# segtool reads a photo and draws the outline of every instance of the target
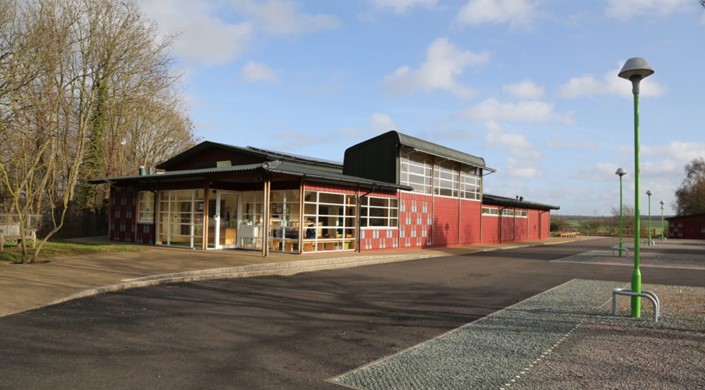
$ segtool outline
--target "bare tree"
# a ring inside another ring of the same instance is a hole
[[[705,213],[705,160],[701,157],[692,160],[685,168],[686,177],[684,178],[680,187],[675,192],[676,197],[674,205],[678,215],[688,215],[701,213]]]
[[[154,24],[143,19],[134,3],[117,3],[112,0],[102,0],[103,6],[90,11],[98,20],[96,30],[100,32],[96,37],[97,44],[100,48],[94,71],[98,91],[95,109],[92,116],[90,138],[82,167],[82,181],[79,187],[79,202],[81,206],[93,209],[101,206],[107,198],[106,186],[97,186],[86,183],[89,178],[123,175],[136,170],[137,165],[155,165],[155,161],[165,158],[164,153],[153,153],[160,148],[170,155],[192,145],[194,140],[191,123],[173,89],[177,77],[171,73],[170,66],[171,61],[167,54],[171,38],[160,42],[156,41],[157,32]],[[140,132],[137,145],[130,133],[137,125]],[[133,148],[143,151],[143,155],[131,152]]]
[[[622,224],[623,234],[633,234],[634,232],[635,221],[634,216],[634,208],[625,204],[622,209]],[[609,230],[615,234],[619,234],[620,220],[620,213],[619,208],[612,208],[611,213],[612,216],[609,223],[610,227]]]
[[[24,240],[22,246],[23,262],[33,262],[48,239],[61,229],[69,205],[74,199],[78,188],[85,204],[92,204],[106,196],[78,183],[86,178],[109,174],[107,167],[128,163],[114,163],[108,147],[129,142],[129,129],[123,135],[116,131],[124,123],[127,129],[137,128],[135,124],[146,123],[141,129],[151,133],[148,152],[140,158],[144,160],[171,152],[177,145],[186,146],[193,138],[190,122],[178,105],[171,89],[176,78],[171,75],[166,50],[168,43],[157,42],[154,27],[142,19],[134,2],[114,0],[8,0],[0,3],[0,133],[4,142],[0,144],[0,176],[3,196],[20,223],[21,234],[25,234],[29,216],[41,212],[51,218],[51,228],[36,250],[29,255]],[[163,140],[167,146],[163,151],[154,150]],[[137,153],[127,153],[123,155],[138,158]]]

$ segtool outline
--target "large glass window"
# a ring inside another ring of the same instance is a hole
[[[482,193],[482,179],[480,175],[480,169],[473,167],[466,167],[461,170],[460,197],[467,199],[480,200]]]
[[[362,227],[398,227],[398,199],[394,198],[368,197],[361,198],[360,222]]]
[[[355,222],[356,214],[356,204],[355,195],[313,191],[306,191],[304,201],[304,220],[302,224],[303,244],[303,252],[355,249],[356,226]]]
[[[435,165],[434,174],[434,193],[437,195],[452,197],[458,197],[459,177],[459,173],[457,167],[457,163],[450,161],[446,161]]]
[[[417,192],[431,194],[432,190],[432,161],[431,157],[424,153],[414,151],[404,147],[401,152],[400,171],[401,175],[400,184],[410,186]]]
[[[270,205],[271,218],[270,223],[270,242],[272,250],[280,251],[293,252],[298,251],[299,234],[301,225],[299,220],[300,214],[299,194],[298,190],[288,190],[284,191],[272,191]]]
[[[400,184],[412,187],[415,192],[443,196],[476,200],[481,200],[482,192],[482,177],[480,168],[468,166],[455,161],[437,158],[438,162],[434,163],[433,157],[425,153],[408,148],[402,148],[400,155]]]
[[[261,231],[264,215],[264,200],[262,191],[253,191],[249,192],[243,192],[241,195],[242,202],[241,211],[241,218],[238,223],[238,243],[241,248],[258,249],[262,249],[262,236]]]
[[[154,223],[154,206],[155,194],[150,191],[139,191],[138,210],[138,223]]]
[[[497,208],[482,207],[482,214],[485,215],[498,216],[499,214],[499,209]]]
[[[157,244],[177,246],[198,247],[202,246],[203,232],[203,211],[204,207],[203,196],[203,190],[177,190],[175,191],[163,191],[159,193],[158,234]]]

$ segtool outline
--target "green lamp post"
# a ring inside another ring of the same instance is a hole
[[[639,137],[639,88],[641,80],[651,75],[654,71],[644,58],[635,57],[627,60],[617,76],[629,80],[632,84],[634,115],[634,157],[635,209],[634,260],[634,266],[632,274],[631,287],[631,291],[640,293],[642,291],[641,287],[640,258],[640,217],[639,198],[640,192]],[[641,316],[641,297],[637,296],[631,296],[631,316],[638,318]]]
[[[646,192],[648,199],[648,211],[647,232],[648,239],[647,243],[647,246],[652,246],[653,244],[651,234],[651,204],[650,199],[653,194],[651,190],[647,190]]]
[[[664,202],[662,201],[660,201],[661,217],[661,240],[665,240],[664,227]]]
[[[620,195],[619,212],[620,212],[619,219],[619,257],[623,257],[623,192],[622,177],[628,173],[622,168],[618,168],[615,174],[619,176],[620,191]]]

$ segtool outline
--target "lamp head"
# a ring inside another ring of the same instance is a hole
[[[660,201],[661,208],[663,208],[664,204],[664,201]]]
[[[615,173],[617,175],[621,178],[623,176],[627,174],[627,173],[624,169],[620,168],[619,167]]]
[[[635,57],[627,60],[618,74],[618,76],[631,81],[633,86],[633,94],[639,94],[639,85],[640,81],[654,73],[653,68],[648,64],[646,60],[640,57]]]
[[[647,196],[648,196],[650,197],[653,193],[649,190],[646,191]]]

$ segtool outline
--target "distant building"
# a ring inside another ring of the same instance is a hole
[[[558,210],[557,206],[525,201],[519,197],[502,197],[483,193],[483,176],[495,171],[487,166],[482,158],[396,132],[390,131],[346,149],[344,164],[250,147],[238,147],[206,141],[158,165],[158,171],[141,170],[139,175],[96,180],[92,183],[110,183],[109,236],[110,240],[204,249],[238,248],[260,250],[265,255],[271,251],[299,253],[310,252],[390,250],[442,247],[545,239],[549,237],[550,210]]]
[[[698,214],[683,216],[676,216],[665,218],[668,222],[668,237],[671,238],[694,239],[705,239],[705,213]]]

